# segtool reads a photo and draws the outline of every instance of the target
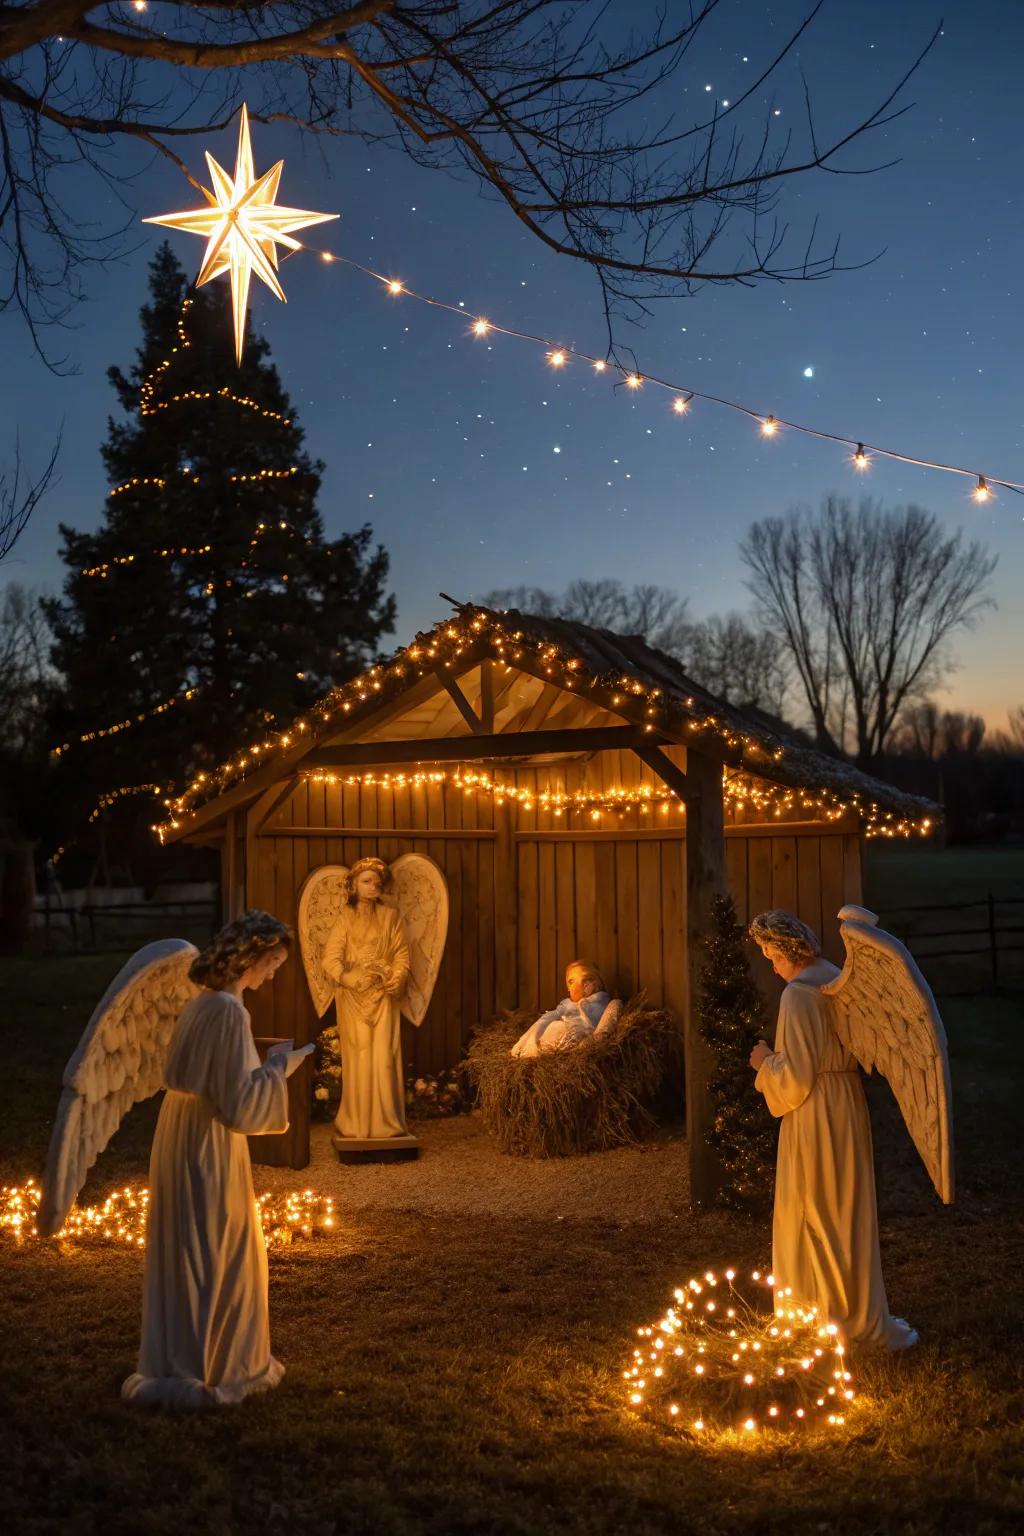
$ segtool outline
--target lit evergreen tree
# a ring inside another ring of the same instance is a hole
[[[381,637],[393,628],[396,605],[385,589],[389,561],[368,526],[328,541],[316,503],[323,465],[304,452],[303,437],[264,340],[248,333],[241,367],[235,364],[229,307],[221,284],[190,293],[184,272],[165,243],[151,264],[150,301],[141,311],[143,342],[131,373],[108,370],[126,419],[111,422],[102,451],[111,484],[102,524],[93,534],[61,526],[66,576],[63,598],[45,606],[56,639],[52,657],[64,680],[51,722],[56,742],[69,744],[65,758],[78,816],[104,791],[123,785],[178,782],[222,760],[267,724],[288,722],[334,684],[352,677],[377,653]],[[125,722],[133,726],[84,745],[81,736]]]
[[[733,1208],[756,1209],[770,1203],[774,1179],[776,1128],[762,1096],[756,1089],[748,1058],[754,1045],[764,1034],[764,999],[751,976],[743,947],[744,929],[738,922],[732,897],[718,896],[712,903],[712,931],[705,941],[706,959],[701,971],[698,1005],[698,1028],[713,1050],[715,1065],[709,1084],[715,1113],[708,1139],[718,1156],[723,1174],[719,1203]]]

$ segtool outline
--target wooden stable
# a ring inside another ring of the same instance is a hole
[[[732,892],[741,921],[766,907],[788,907],[822,933],[827,954],[838,959],[837,909],[861,898],[862,821],[833,791],[826,816],[817,791],[841,767],[797,744],[783,751],[775,735],[695,688],[672,661],[639,642],[570,623],[470,609],[456,631],[466,642],[445,658],[435,630],[393,661],[390,686],[370,685],[351,719],[291,746],[182,820],[176,835],[221,847],[225,917],[255,905],[294,925],[300,888],[311,870],[373,854],[389,861],[410,850],[429,855],[447,875],[451,906],[447,945],[431,1007],[419,1031],[403,1025],[409,1073],[435,1073],[459,1060],[472,1030],[506,1008],[545,1008],[564,995],[564,966],[577,955],[592,959],[623,997],[641,989],[676,1012],[686,1033],[686,1105],[695,1198],[713,1194],[714,1166],[704,1154],[707,1060],[691,1017],[711,899],[723,888]],[[250,1002],[255,1034],[311,1040],[319,1030],[298,955]],[[287,1137],[262,1139],[253,1151],[300,1168],[308,1160],[309,1104],[297,1088]],[[730,761],[742,768],[753,752],[759,759],[753,802],[722,792]],[[687,700],[681,716],[646,705],[638,720],[637,698],[667,697]],[[856,774],[875,808],[904,798]],[[711,717],[720,729],[695,732],[693,722]],[[553,793],[576,804],[542,804]]]

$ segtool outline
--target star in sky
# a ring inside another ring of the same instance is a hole
[[[334,219],[340,216],[279,206],[275,203],[284,163],[282,159],[257,179],[254,168],[246,104],[241,107],[237,153],[233,180],[207,150],[206,158],[215,191],[201,188],[209,207],[148,218],[146,222],[199,234],[208,241],[197,287],[226,272],[230,274],[237,362],[241,363],[250,280],[253,271],[283,303],[287,301],[276,274],[278,262],[276,244],[280,244],[295,252],[302,246],[288,233]]]

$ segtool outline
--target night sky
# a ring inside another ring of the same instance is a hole
[[[955,646],[960,664],[942,701],[1002,724],[1008,707],[1024,702],[1019,658],[1024,654],[1024,499],[1004,491],[985,508],[973,504],[968,480],[879,461],[859,478],[840,449],[789,432],[768,443],[739,415],[697,403],[679,420],[661,391],[616,389],[579,363],[553,374],[540,349],[512,339],[473,340],[459,319],[387,293],[361,274],[301,252],[283,266],[287,308],[254,283],[254,313],[305,428],[309,450],[328,464],[320,504],[329,536],[369,521],[391,555],[400,642],[447,612],[440,590],[464,597],[523,582],[558,588],[577,576],[666,584],[689,596],[695,617],[748,606],[736,545],[752,520],[838,493],[930,508],[950,531],[963,527],[998,553],[994,611]],[[1024,54],[1024,5],[1015,0],[978,0],[948,8],[944,34],[902,98],[916,108],[846,156],[852,168],[900,157],[900,164],[873,177],[808,176],[792,182],[781,205],[798,253],[816,213],[825,239],[840,233],[847,263],[885,251],[873,265],[816,283],[711,289],[660,303],[642,325],[618,325],[641,370],[821,428],[1018,481],[1024,480],[1024,408],[1020,380],[1024,325],[1019,66]],[[606,336],[597,280],[585,265],[549,252],[469,180],[420,170],[396,152],[343,140],[320,145],[254,125],[256,172],[284,156],[281,203],[342,214],[340,223],[309,231],[310,245],[331,247],[468,312],[601,354]],[[163,233],[140,225],[137,248],[114,266],[88,274],[89,301],[75,313],[76,329],[48,342],[72,355],[78,375],[56,379],[43,367],[13,312],[1,318],[0,456],[7,457],[17,428],[29,467],[41,468],[56,427],[65,424],[59,476],[1,577],[54,590],[62,580],[56,525],[96,526],[107,489],[98,450],[114,400],[104,371],[132,362],[150,257]],[[821,136],[881,101],[944,14],[938,0],[831,0],[796,57],[775,78],[773,107],[802,131],[801,65],[811,84]],[[768,6],[732,0],[671,92],[686,122],[706,116],[708,101],[735,98],[805,8],[801,0]],[[128,157],[124,168],[141,174],[125,191],[140,216],[196,206],[196,194],[171,166]],[[82,175],[68,195],[113,225],[125,216]],[[233,167],[235,130],[182,151],[199,177],[205,147]],[[202,241],[169,235],[187,271],[198,271]],[[740,224],[718,254],[739,250]]]

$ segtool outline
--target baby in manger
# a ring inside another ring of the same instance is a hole
[[[609,1033],[616,1027],[623,1005],[619,999],[612,1000],[601,975],[595,966],[587,960],[577,959],[569,963],[566,972],[567,995],[554,1008],[543,1013],[523,1034],[512,1048],[510,1055],[521,1059],[535,1056],[542,1052],[560,1049]]]

